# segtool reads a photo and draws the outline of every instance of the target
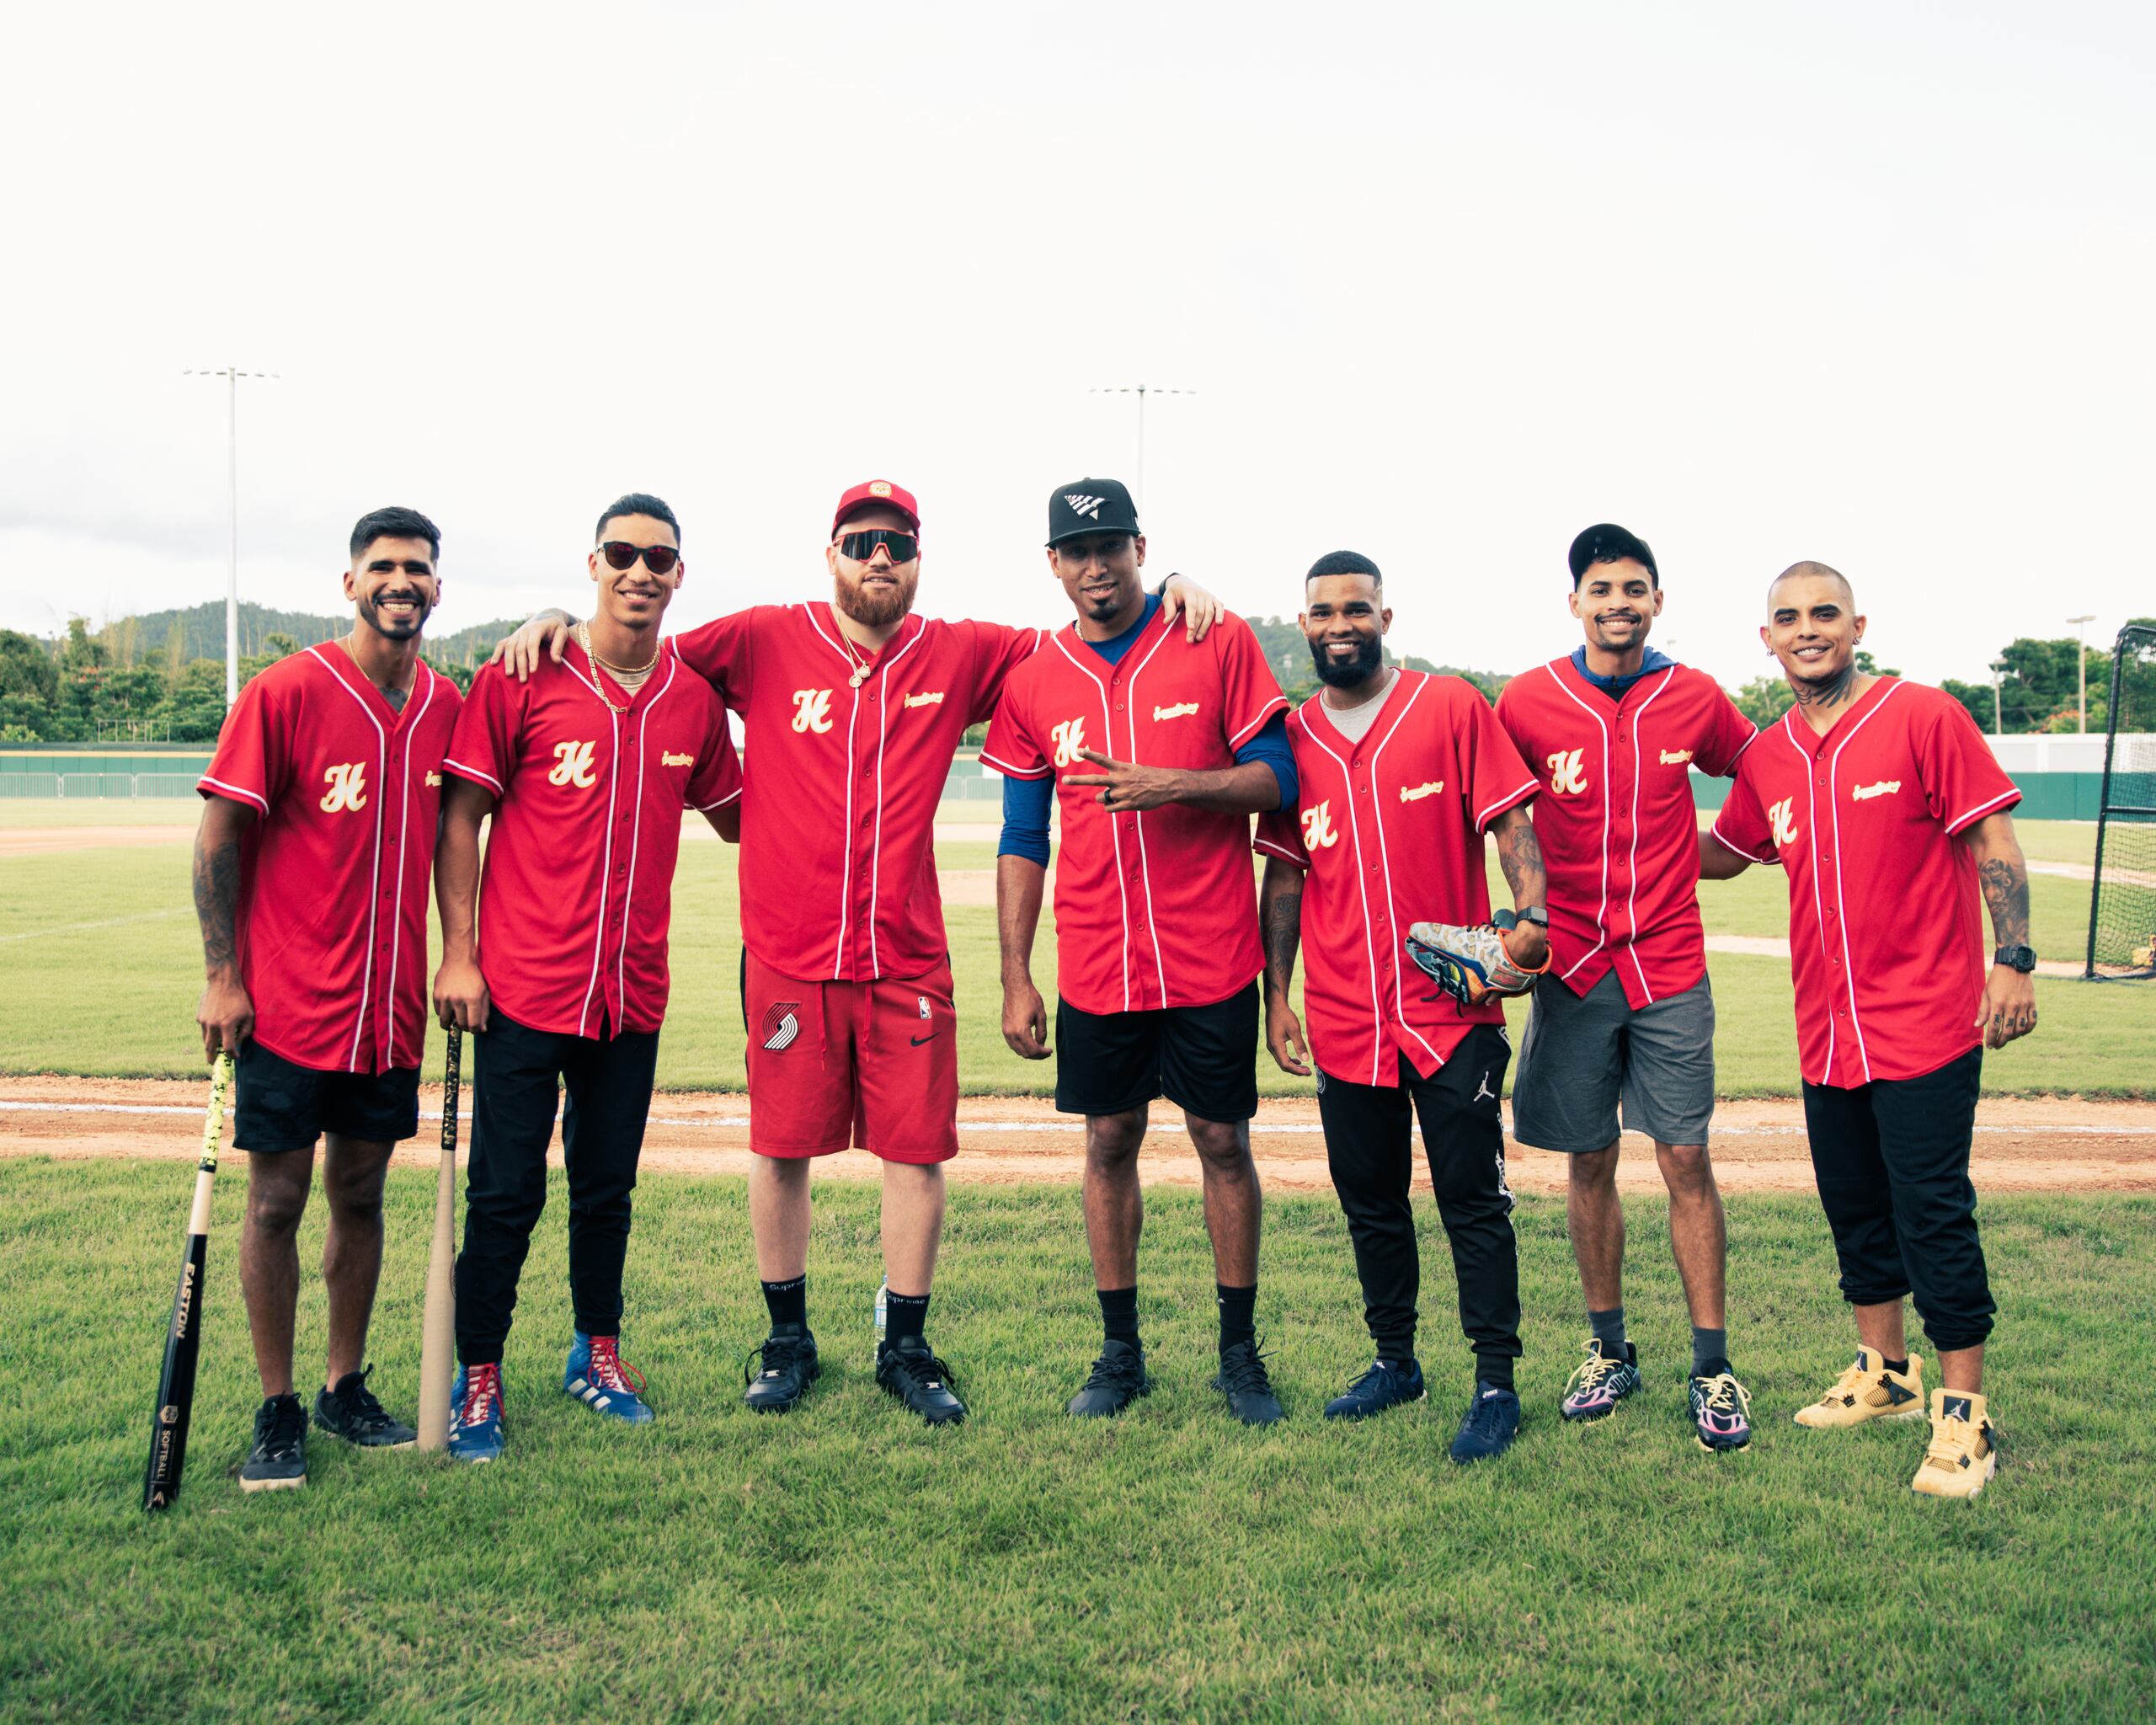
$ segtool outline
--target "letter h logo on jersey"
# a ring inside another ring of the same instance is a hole
[[[1054,766],[1059,769],[1073,763],[1087,746],[1084,732],[1083,717],[1065,721],[1051,727],[1051,738],[1054,745],[1053,761]]]
[[[794,692],[792,697],[797,710],[791,722],[791,729],[798,734],[826,734],[833,728],[829,712],[832,691],[826,689],[805,689]]]
[[[1575,749],[1568,751],[1561,750],[1550,753],[1545,757],[1551,776],[1550,791],[1556,795],[1581,795],[1587,790],[1582,764],[1583,749]]]
[[[557,744],[552,750],[557,762],[547,775],[549,784],[588,788],[596,782],[594,764],[595,742],[570,742]]]
[[[366,801],[365,762],[354,762],[332,766],[325,771],[323,777],[328,789],[318,804],[323,812],[356,811],[364,808]]]
[[[1793,798],[1785,798],[1770,804],[1767,811],[1769,820],[1773,841],[1778,848],[1795,844],[1798,836],[1793,816]]]
[[[1302,811],[1300,816],[1305,852],[1331,846],[1338,842],[1339,835],[1331,824],[1329,799]]]

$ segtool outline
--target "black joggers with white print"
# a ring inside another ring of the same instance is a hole
[[[1419,1116],[1439,1214],[1450,1241],[1462,1328],[1475,1354],[1479,1381],[1511,1389],[1514,1362],[1520,1355],[1518,1259],[1504,1163],[1499,1098],[1511,1051],[1499,1026],[1477,1025],[1427,1080],[1402,1058],[1398,1088],[1358,1084],[1321,1072],[1319,1103],[1331,1172],[1350,1231],[1369,1328],[1378,1357],[1397,1361],[1414,1355],[1420,1260],[1411,1201],[1415,1117]]]

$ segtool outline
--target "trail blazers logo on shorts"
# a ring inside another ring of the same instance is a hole
[[[1329,799],[1301,811],[1300,819],[1305,850],[1310,852],[1334,846],[1338,842],[1339,836],[1331,824]]]
[[[1399,793],[1400,802],[1406,804],[1421,800],[1441,793],[1444,788],[1444,781],[1430,781],[1416,787],[1401,787]]]
[[[366,801],[365,762],[352,762],[329,766],[323,775],[328,789],[318,804],[324,812],[355,811],[364,808]]]
[[[1155,723],[1196,714],[1200,711],[1200,703],[1194,701],[1166,707],[1156,706],[1153,712],[1153,718]]]
[[[791,722],[791,729],[797,733],[827,733],[833,728],[829,711],[832,692],[829,688],[796,690],[792,697],[797,710]]]
[[[1084,719],[1080,717],[1051,727],[1051,738],[1054,745],[1053,764],[1057,768],[1066,766],[1076,760],[1086,745],[1084,731]]]
[[[798,1015],[799,1002],[779,1002],[772,1005],[765,1015],[761,1026],[761,1048],[769,1052],[782,1052],[797,1039],[801,1028]]]
[[[1773,842],[1779,847],[1795,844],[1798,836],[1793,819],[1793,798],[1785,798],[1769,805],[1767,812]]]
[[[557,763],[547,774],[547,782],[555,785],[588,788],[596,782],[593,762],[596,743],[571,741],[555,745],[553,750]]]
[[[1583,750],[1577,749],[1568,751],[1561,750],[1549,754],[1545,758],[1551,777],[1550,792],[1556,795],[1577,795],[1584,793],[1587,788],[1582,764]]]

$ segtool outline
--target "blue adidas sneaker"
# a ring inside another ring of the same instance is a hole
[[[456,1460],[471,1462],[489,1461],[500,1457],[505,1445],[503,1388],[499,1363],[460,1367],[452,1395],[447,1452]]]
[[[617,1336],[591,1336],[577,1330],[566,1361],[563,1384],[564,1391],[601,1415],[632,1424],[651,1423],[656,1413],[642,1399],[643,1377],[619,1358]]]
[[[1422,1399],[1428,1394],[1419,1362],[1411,1358],[1398,1362],[1379,1358],[1340,1395],[1326,1404],[1322,1417],[1330,1419],[1358,1419],[1378,1414],[1399,1405]]]
[[[1510,1447],[1518,1434],[1522,1408],[1515,1392],[1478,1381],[1474,1396],[1449,1452],[1452,1461],[1464,1464],[1499,1457]]]

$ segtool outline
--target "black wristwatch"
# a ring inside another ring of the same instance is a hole
[[[1509,931],[1524,923],[1531,925],[1548,932],[1549,920],[1545,908],[1539,906],[1528,906],[1517,911],[1499,909],[1492,912],[1492,924],[1502,931]]]
[[[2026,945],[1999,947],[1994,954],[1994,964],[2009,968],[2025,975],[2033,973],[2036,962],[2036,956],[2033,949]]]

